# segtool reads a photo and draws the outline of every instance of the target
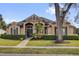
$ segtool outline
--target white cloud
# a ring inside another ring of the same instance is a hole
[[[46,11],[46,12],[51,14],[55,14],[55,8],[53,7],[49,7]]]
[[[16,22],[16,20],[11,20],[11,22]]]
[[[8,24],[12,22],[16,22],[16,20],[7,19],[4,21]]]

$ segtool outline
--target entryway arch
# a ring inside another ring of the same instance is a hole
[[[32,23],[29,23],[25,24],[25,36],[28,37],[32,37],[33,29],[33,24]]]

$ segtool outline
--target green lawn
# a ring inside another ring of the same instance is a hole
[[[0,46],[15,46],[21,42],[21,40],[12,40],[8,39],[10,40],[6,39],[1,39],[0,37]]]
[[[30,40],[27,45],[28,46],[79,46],[79,40],[67,40],[63,41],[66,43],[54,43],[54,40]]]
[[[48,49],[44,48],[0,48],[0,53],[4,53],[8,54],[6,53],[13,54],[11,53],[24,54],[61,54],[59,55],[64,54],[68,54],[79,55],[79,49],[77,48],[78,49],[65,48],[46,48]]]

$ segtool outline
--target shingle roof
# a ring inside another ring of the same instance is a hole
[[[43,22],[48,23],[56,24],[56,21],[53,21],[49,19],[42,17],[39,16],[35,14],[32,14],[32,15],[19,22],[17,22],[17,24],[18,26],[23,24],[23,23],[27,21],[31,18],[34,17],[32,18],[36,17],[43,21]],[[71,24],[66,20],[64,21],[68,24]],[[8,26],[12,24],[10,22],[10,24]],[[34,20],[34,19],[33,18],[33,20]],[[74,27],[74,26],[73,25],[73,27]]]
[[[41,17],[35,14],[34,14],[30,16],[21,22],[23,22],[29,20],[28,18],[32,17],[36,17],[41,18],[39,19],[45,22],[55,22],[51,20],[43,17]]]

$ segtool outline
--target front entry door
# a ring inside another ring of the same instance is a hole
[[[28,28],[27,31],[27,37],[32,37],[33,30],[31,29],[33,28]]]
[[[27,37],[32,37],[33,29],[33,24],[29,23],[27,23],[26,26],[25,31],[26,29],[25,33],[27,39]]]

